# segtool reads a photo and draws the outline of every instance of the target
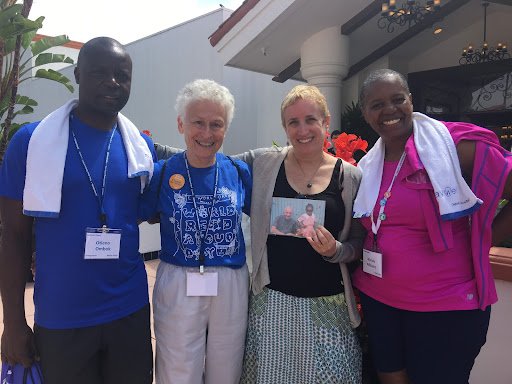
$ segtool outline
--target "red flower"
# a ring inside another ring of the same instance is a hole
[[[360,297],[359,292],[355,287],[354,289],[354,294],[356,302],[356,306],[358,311],[360,315],[362,320],[364,320],[363,312],[362,307],[361,301]]]
[[[326,131],[324,136],[323,151],[327,153],[330,153],[327,150],[329,149],[331,145],[328,139],[329,139],[329,133]]]
[[[336,156],[344,160],[349,162],[354,165],[356,165],[356,161],[354,160],[353,155],[356,150],[361,150],[367,153],[368,142],[360,137],[354,134],[348,134],[343,132],[335,139],[333,141],[334,147],[335,145]]]
[[[141,132],[147,135],[147,136],[152,137],[151,131],[149,130],[144,130]]]

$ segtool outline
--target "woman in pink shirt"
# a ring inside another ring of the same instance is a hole
[[[493,132],[467,123],[444,123],[413,111],[412,98],[405,78],[395,71],[384,69],[373,72],[365,81],[360,94],[360,103],[365,119],[381,138],[360,163],[363,179],[354,207],[354,212],[367,230],[362,267],[355,272],[354,284],[360,291],[374,361],[381,383],[405,384],[411,382],[415,384],[467,384],[474,361],[485,341],[490,318],[490,307],[497,299],[488,256],[491,244],[497,244],[511,234],[512,208],[506,207],[492,222],[499,198],[510,198],[512,194],[512,156],[502,148]]]

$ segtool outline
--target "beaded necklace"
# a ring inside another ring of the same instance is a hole
[[[374,237],[374,248],[376,248],[377,240],[377,233],[383,220],[384,221],[387,217],[384,212],[387,202],[391,196],[391,190],[398,174],[404,162],[406,155],[404,151],[401,156],[398,164],[396,168],[392,179],[388,188],[384,193],[383,198],[379,202],[380,207],[376,223],[374,220],[373,213],[370,215],[372,224],[372,230]]]

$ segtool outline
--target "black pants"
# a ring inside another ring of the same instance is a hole
[[[149,304],[140,310],[128,316],[112,322],[95,326],[82,328],[57,330],[44,328],[36,324],[34,328],[36,345],[41,358],[41,365],[45,384],[151,384],[153,380],[153,359],[150,329],[150,310]]]

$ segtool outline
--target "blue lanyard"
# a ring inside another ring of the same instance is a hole
[[[89,170],[85,162],[82,154],[75,134],[73,128],[71,131],[73,137],[74,143],[82,163],[84,169],[88,177],[93,192],[95,196],[98,201],[100,210],[100,219],[102,227],[105,228],[107,227],[107,218],[103,203],[104,201],[106,180],[107,174],[107,170],[110,153],[111,144],[117,127],[117,122],[113,129],[108,143],[103,174],[101,193],[101,197],[98,193],[96,188],[94,184]]]
[[[209,215],[206,229],[204,235],[201,230],[200,225],[196,200],[196,196],[194,190],[192,180],[190,173],[189,166],[186,154],[186,150],[184,153],[184,158],[187,174],[188,179],[190,186],[193,204],[194,206],[194,212],[197,226],[196,231],[196,240],[199,246],[199,254],[200,274],[204,273],[204,267],[205,259],[203,247],[204,239],[207,237],[211,219],[212,215],[213,208],[215,204],[217,196],[218,178],[218,164],[219,163],[215,162],[215,174],[214,185],[213,198]]]

